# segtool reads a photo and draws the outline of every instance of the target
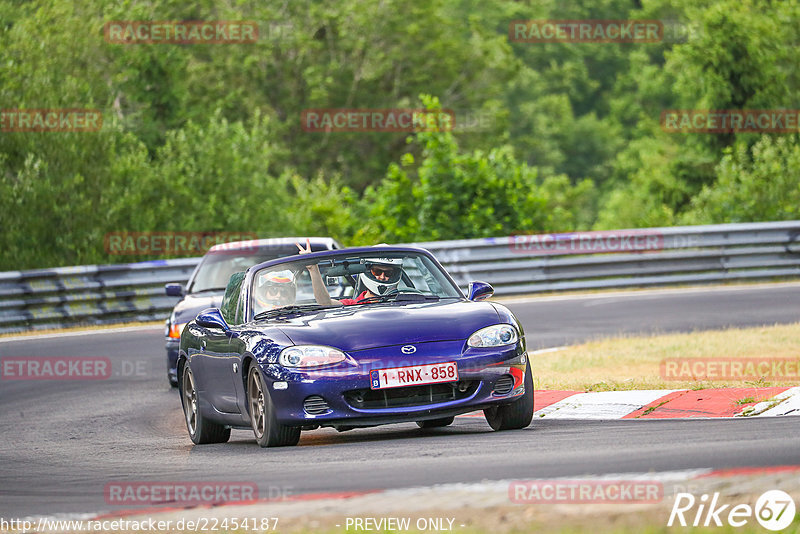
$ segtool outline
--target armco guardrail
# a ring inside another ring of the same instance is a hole
[[[774,222],[659,228],[529,236],[515,236],[417,244],[434,252],[460,285],[465,286],[471,280],[485,280],[494,285],[496,295],[522,294],[552,291],[703,283],[795,277],[800,276],[800,221]],[[627,248],[641,248],[635,252],[625,252],[621,240],[628,237]]]
[[[85,266],[0,273],[0,332],[12,332],[61,326],[78,323],[87,324],[103,324],[127,321],[148,321],[166,318],[178,299],[164,295],[164,284],[168,282],[186,282],[200,258],[188,258],[116,265]]]
[[[716,225],[507,237],[416,243],[434,253],[463,288],[473,279],[492,282],[496,295],[526,294],[551,291],[703,283],[795,277],[800,276],[800,221]],[[164,294],[163,285],[168,282],[185,282],[200,259],[189,258],[119,265],[89,266],[0,273],[0,332],[11,332],[77,323],[101,324],[123,321],[165,319],[177,299]]]

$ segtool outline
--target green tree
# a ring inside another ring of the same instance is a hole
[[[787,220],[798,219],[800,215],[800,143],[797,135],[779,137],[764,135],[750,150],[743,141],[728,149],[716,169],[718,179],[716,183],[706,187],[693,200],[691,209],[682,217],[682,222],[688,224],[701,224]]]
[[[577,223],[591,218],[593,185],[587,180],[574,187],[565,176],[541,178],[536,169],[516,160],[510,146],[490,150],[461,153],[452,133],[444,132],[418,132],[412,140],[423,148],[419,165],[410,153],[403,158],[402,165],[392,165],[380,186],[367,192],[365,199],[369,204],[368,213],[372,224],[355,237],[360,240],[399,241],[452,239],[509,235],[516,232],[574,229]],[[438,99],[422,97],[427,109],[439,108]]]

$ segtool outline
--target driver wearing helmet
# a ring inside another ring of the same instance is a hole
[[[366,288],[354,299],[340,299],[340,302],[345,305],[356,304],[363,300],[378,296],[383,296],[397,290],[402,274],[402,260],[398,258],[396,259],[384,258],[374,258],[366,261],[366,272],[359,274],[360,287]]]
[[[261,307],[261,310],[268,310],[295,303],[296,291],[295,274],[288,270],[281,271],[273,271],[263,274],[257,283],[257,290],[255,294],[256,303]]]
[[[359,274],[359,285],[364,290],[355,298],[332,299],[324,286],[319,269],[316,265],[309,265],[308,269],[311,275],[315,298],[320,305],[330,305],[337,302],[346,305],[358,304],[370,298],[387,295],[396,290],[402,277],[402,258],[372,258],[365,261],[366,271]],[[306,254],[311,252],[309,243],[305,249],[298,243],[299,254]]]

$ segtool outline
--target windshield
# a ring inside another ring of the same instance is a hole
[[[253,317],[283,308],[296,311],[300,305],[305,309],[321,306],[367,305],[382,302],[421,301],[463,297],[459,290],[427,255],[415,252],[391,252],[378,250],[374,252],[347,253],[304,261],[298,260],[264,268],[255,273],[250,295]]]
[[[245,270],[254,265],[281,257],[296,254],[297,247],[258,252],[247,252],[235,253],[231,250],[218,253],[209,253],[203,259],[188,290],[189,293],[194,293],[212,290],[224,292],[230,278],[234,273]]]

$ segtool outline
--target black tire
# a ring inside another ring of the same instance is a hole
[[[168,380],[171,387],[176,388],[178,387],[178,381],[177,379],[173,380],[171,376],[168,373]]]
[[[299,442],[301,427],[292,427],[280,424],[276,419],[274,407],[261,372],[257,364],[253,364],[248,373],[247,390],[248,408],[252,427],[258,444],[262,447],[294,446]]]
[[[453,416],[435,419],[420,421],[415,422],[419,427],[424,429],[433,428],[444,427],[450,425],[455,421]]]
[[[494,431],[505,430],[521,429],[529,426],[533,417],[534,401],[534,397],[532,373],[529,365],[527,365],[525,374],[524,383],[525,392],[522,397],[509,404],[497,406],[483,411],[488,423]]]
[[[231,433],[231,429],[211,421],[203,417],[198,407],[199,399],[192,372],[188,363],[183,366],[179,390],[188,432],[193,443],[198,444],[224,443],[228,441]]]

